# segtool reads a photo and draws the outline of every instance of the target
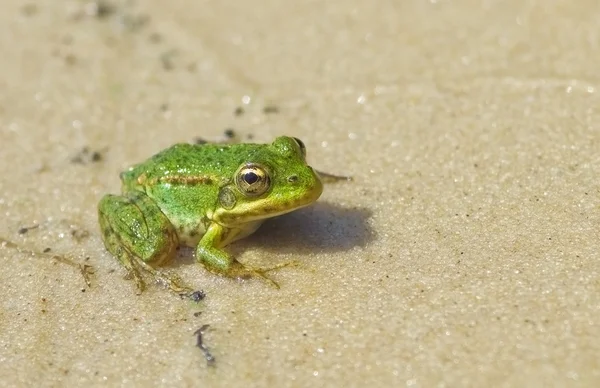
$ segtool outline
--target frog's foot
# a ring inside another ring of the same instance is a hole
[[[230,232],[220,224],[212,223],[209,227],[198,245],[196,251],[196,260],[202,264],[209,271],[216,274],[232,278],[239,278],[243,279],[252,278],[260,278],[276,288],[280,288],[276,282],[266,275],[266,273],[275,270],[294,264],[295,262],[284,263],[272,267],[255,269],[249,268],[233,258],[226,252],[216,247],[221,241],[223,236]]]
[[[133,279],[136,285],[138,295],[144,291],[146,287],[146,283],[142,275],[143,272],[150,274],[156,282],[165,286],[175,293],[181,296],[190,295],[194,290],[184,284],[180,277],[174,274],[169,274],[165,272],[154,268],[149,264],[130,254],[127,254],[126,257],[119,257],[120,261],[127,270],[127,274],[126,278]]]
[[[133,279],[136,285],[137,291],[136,293],[139,295],[145,290],[146,286],[145,282],[142,277],[138,270],[134,268],[131,268],[127,270],[127,275],[124,277],[127,279]]]
[[[194,290],[184,284],[180,277],[175,274],[169,274],[163,271],[154,268],[146,262],[140,260],[136,263],[146,272],[152,275],[155,280],[160,283],[164,285],[168,288],[175,293],[179,295],[190,295]]]
[[[233,260],[226,269],[220,268],[216,268],[208,266],[207,269],[211,272],[223,276],[240,279],[258,278],[278,289],[280,289],[279,284],[268,276],[267,277],[266,273],[290,266],[294,266],[298,264],[297,262],[293,261],[279,264],[271,267],[261,268],[251,268],[247,267],[235,260]]]
[[[281,263],[271,267],[252,269],[250,269],[252,272],[258,274],[256,275],[269,283],[278,289],[281,287],[277,283],[267,276],[265,274],[268,272],[274,271],[283,268],[293,266],[297,266],[299,262],[295,261],[291,261],[287,262]]]

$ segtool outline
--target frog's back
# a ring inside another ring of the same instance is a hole
[[[265,145],[259,144],[236,144],[232,145],[216,144],[198,144],[178,143],[160,152],[143,162],[135,165],[120,174],[125,190],[137,188],[141,184],[154,182],[175,177],[184,178],[194,177],[199,178],[203,176],[212,180],[229,180],[241,164],[253,158]]]

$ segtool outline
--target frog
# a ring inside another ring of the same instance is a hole
[[[98,216],[102,240],[107,251],[115,257],[135,282],[139,294],[147,288],[142,273],[150,274],[157,281],[180,295],[190,295],[193,290],[176,275],[168,274],[159,268],[174,259],[179,246],[194,247],[196,261],[212,274],[241,279],[260,278],[279,289],[278,284],[268,276],[268,272],[293,264],[285,263],[265,268],[249,268],[222,248],[234,242],[253,234],[265,220],[285,214],[310,205],[320,197],[323,191],[323,181],[337,181],[351,178],[318,172],[306,163],[306,145],[300,139],[289,136],[278,136],[270,144],[242,143],[237,144],[207,143],[198,144],[182,143],[176,144],[127,169],[120,174],[121,195],[107,194],[98,202]]]

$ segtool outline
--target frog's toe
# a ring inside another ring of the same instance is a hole
[[[173,274],[169,274],[163,271],[154,268],[146,262],[139,260],[137,263],[143,270],[147,272],[159,283],[163,284],[168,288],[175,293],[180,295],[190,293],[194,290],[191,288],[186,286],[179,276]]]
[[[193,293],[193,289],[185,285],[179,276],[175,275],[170,275],[162,272],[158,272],[155,276],[155,279],[159,282],[163,284],[168,288],[175,293],[181,295],[185,295]]]
[[[132,268],[128,269],[127,274],[125,277],[127,279],[133,279],[136,285],[136,290],[137,288],[136,294],[140,295],[145,290],[146,286],[146,285],[143,279],[140,274],[136,269]]]
[[[268,283],[275,287],[275,288],[280,289],[280,285],[265,274],[283,268],[293,266],[297,266],[300,264],[296,261],[290,261],[288,262],[281,263],[271,267],[261,268],[252,270],[256,275],[264,280]]]
[[[251,269],[246,269],[250,277],[256,277],[260,278],[274,287],[280,289],[280,285],[270,277],[266,275],[267,273],[287,267],[300,265],[297,261],[290,261],[275,265],[270,267]]]

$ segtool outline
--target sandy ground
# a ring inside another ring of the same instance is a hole
[[[0,386],[46,386],[251,386],[600,387],[600,184],[600,78],[600,3],[594,0],[512,1],[216,1],[152,0],[103,4],[53,0],[37,1],[3,0],[0,9],[0,214],[0,260]],[[353,175],[354,182],[329,185],[316,205],[268,222],[255,235],[230,247],[242,262],[260,267],[297,259],[301,265],[272,274],[282,287],[276,290],[259,281],[234,281],[212,275],[193,263],[193,252],[185,249],[169,268],[207,294],[200,304],[182,300],[155,284],[139,297],[119,264],[104,250],[97,225],[96,204],[104,193],[120,191],[119,171],[178,141],[219,140],[229,127],[243,138],[265,143],[284,133],[305,140],[311,165],[328,172]],[[53,253],[93,267],[90,288],[76,268],[57,261]],[[202,339],[217,361],[209,367],[193,332],[208,324]]]

